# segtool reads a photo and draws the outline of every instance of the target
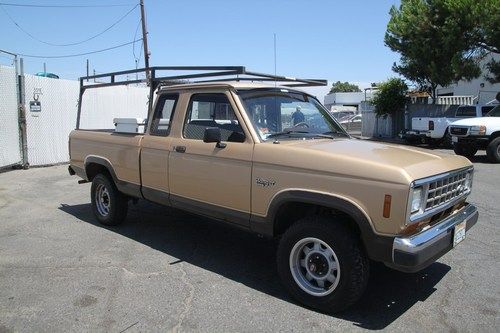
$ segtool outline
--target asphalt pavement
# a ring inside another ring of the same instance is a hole
[[[500,165],[489,164],[483,154],[474,159],[475,170],[474,187],[469,201],[477,205],[480,215],[477,225],[468,233],[465,241],[425,270],[414,274],[400,273],[381,266],[374,267],[366,293],[358,304],[339,315],[327,315],[306,308],[291,300],[278,280],[275,265],[275,243],[203,218],[142,201],[135,205],[130,204],[128,219],[123,226],[109,228],[99,225],[92,216],[90,205],[90,184],[77,185],[77,178],[68,176],[66,165],[0,173],[0,332],[21,331],[103,331],[107,332],[170,331],[241,332],[379,330],[403,332],[442,331],[500,332],[500,242]]]

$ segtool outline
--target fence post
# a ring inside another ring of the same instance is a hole
[[[19,72],[17,72],[17,55],[16,57],[16,70],[18,85],[18,103],[19,115],[18,117],[21,140],[22,164],[23,169],[28,169],[29,167],[27,147],[27,124],[26,120],[25,97],[25,90],[24,69],[23,58],[19,59],[20,64],[19,68]]]

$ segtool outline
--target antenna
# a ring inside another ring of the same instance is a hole
[[[276,78],[277,70],[277,64],[276,47],[276,33],[274,33],[274,75]],[[275,88],[277,84],[276,79],[275,78]]]

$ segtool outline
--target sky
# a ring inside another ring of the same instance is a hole
[[[151,65],[241,65],[252,71],[274,73],[274,33],[277,40],[277,74],[296,77],[329,79],[329,85],[337,80],[358,83],[361,88],[397,75],[391,71],[392,64],[398,60],[398,55],[385,46],[383,40],[391,5],[399,5],[399,0],[251,0],[176,0],[145,0]],[[78,54],[111,47],[141,38],[141,28],[137,29],[140,17],[139,7],[133,8],[139,0],[75,0],[71,1],[55,0],[0,0],[0,45],[0,49],[20,54],[45,56]],[[86,74],[86,59],[89,59],[91,71],[100,73],[135,68],[135,61],[141,53],[141,41],[135,44],[135,57],[132,45],[96,54],[62,59],[43,59],[24,57],[25,72],[32,73],[43,71],[43,62],[47,67],[47,71],[58,74],[61,78],[75,79]],[[127,6],[79,8],[62,8],[7,6],[6,3],[48,5],[101,5],[122,4]],[[38,40],[53,44],[71,44],[85,40],[105,30],[131,10],[129,14],[107,32],[85,43],[69,46],[53,46],[42,43]],[[321,99],[328,91],[330,87],[312,88],[313,93]],[[8,65],[12,58],[0,53],[0,64]],[[144,58],[141,54],[139,67],[143,66]]]

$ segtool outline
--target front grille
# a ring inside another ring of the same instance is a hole
[[[426,206],[425,209],[426,211],[447,203],[456,198],[464,194],[469,190],[466,185],[467,174],[470,171],[466,170],[454,174],[429,183],[428,186]]]
[[[451,127],[450,129],[450,133],[453,135],[466,135],[468,130],[466,127]]]

